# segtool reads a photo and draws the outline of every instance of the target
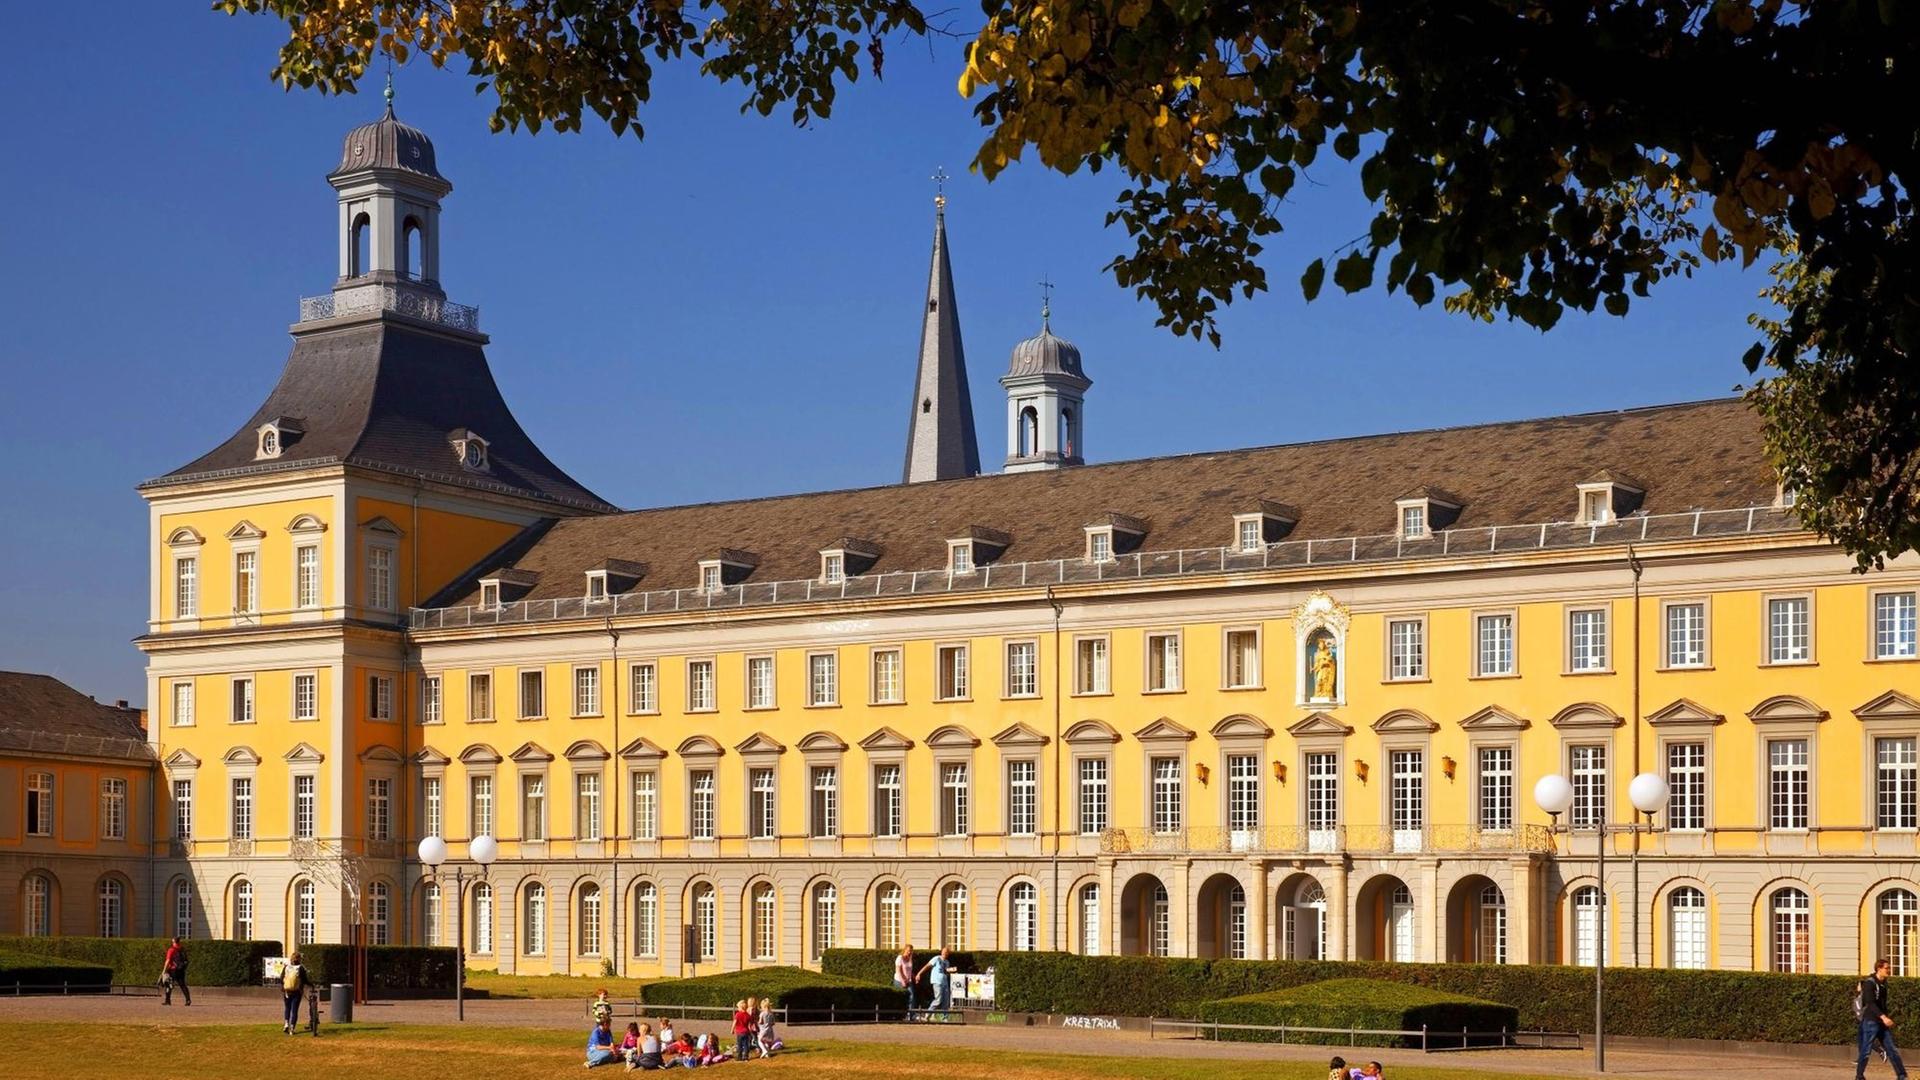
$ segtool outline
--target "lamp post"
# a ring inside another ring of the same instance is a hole
[[[1652,816],[1667,802],[1668,786],[1663,778],[1653,773],[1640,773],[1630,782],[1628,791],[1630,803],[1648,819],[1644,826],[1637,821],[1617,825],[1610,821],[1611,795],[1603,792],[1598,809],[1598,820],[1587,826],[1575,826],[1570,820],[1567,829],[1569,835],[1577,828],[1590,828],[1596,837],[1596,872],[1601,901],[1596,927],[1596,949],[1594,971],[1595,1042],[1595,1071],[1605,1072],[1604,966],[1606,959],[1606,911],[1608,894],[1605,875],[1606,848],[1610,834],[1653,832]],[[1553,829],[1557,832],[1559,815],[1568,811],[1574,800],[1574,788],[1565,776],[1551,773],[1537,781],[1533,793],[1536,804],[1553,819]],[[1637,910],[1630,913],[1630,919],[1638,920]]]
[[[464,899],[465,865],[455,864],[456,894],[456,1004],[457,1020],[464,1021]],[[447,842],[437,835],[429,835],[421,840],[418,846],[418,856],[430,874],[437,874],[438,869],[448,858]],[[480,835],[469,843],[469,858],[480,867],[475,880],[484,880],[489,865],[494,861],[498,853],[497,843],[490,835]]]

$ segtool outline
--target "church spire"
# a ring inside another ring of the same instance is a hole
[[[946,175],[942,169],[933,178],[937,184],[935,233],[914,394],[911,410],[902,482],[908,483],[973,476],[981,472],[944,221]]]

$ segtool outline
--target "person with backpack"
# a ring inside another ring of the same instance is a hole
[[[1859,1032],[1856,1080],[1864,1080],[1869,1054],[1877,1047],[1892,1066],[1897,1080],[1905,1080],[1907,1073],[1893,1040],[1888,988],[1890,961],[1884,957],[1876,961],[1873,972],[1857,984],[1853,1004]]]
[[[298,1023],[300,1004],[311,981],[309,974],[302,964],[300,955],[296,952],[288,960],[281,978],[283,994],[284,1020],[284,1034],[293,1035]]]
[[[170,1005],[173,992],[177,989],[182,994],[185,1006],[191,1006],[191,996],[187,981],[187,957],[185,948],[178,937],[173,937],[165,954],[161,981],[163,992],[163,1005]]]

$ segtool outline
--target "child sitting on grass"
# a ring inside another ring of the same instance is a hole
[[[1335,1056],[1330,1060],[1328,1080],[1350,1080],[1347,1062],[1342,1056]]]

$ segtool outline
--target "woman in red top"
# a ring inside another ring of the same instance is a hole
[[[737,1001],[733,1018],[733,1031],[736,1041],[736,1046],[734,1056],[735,1060],[747,1060],[749,1049],[749,1042],[755,1019],[748,1010],[746,1000]]]
[[[191,997],[186,978],[187,966],[186,952],[179,938],[173,937],[163,959],[162,985],[163,991],[163,1005],[170,1005],[172,992],[177,989],[182,993],[186,1007],[191,1005]]]

